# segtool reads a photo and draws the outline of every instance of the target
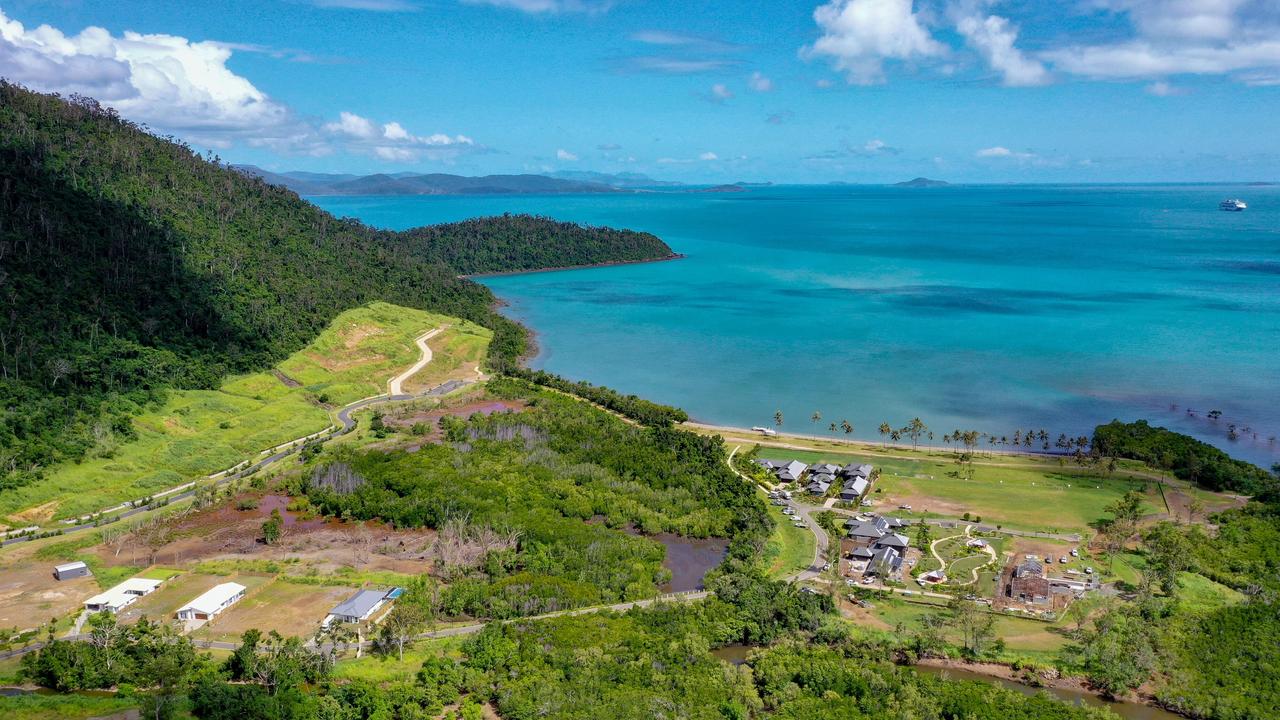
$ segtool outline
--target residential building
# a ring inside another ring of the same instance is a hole
[[[331,610],[324,620],[325,625],[335,622],[358,623],[368,619],[402,592],[398,587],[390,591],[380,590],[363,590],[359,591]]]
[[[246,590],[245,586],[232,582],[227,582],[215,586],[185,605],[177,611],[177,618],[184,620],[209,620],[243,598]]]
[[[1045,575],[1044,567],[1037,560],[1029,559],[1019,564],[1011,571],[1005,590],[1005,597],[1014,600],[1027,603],[1044,604],[1049,603],[1050,589],[1049,581]]]
[[[151,593],[163,582],[159,580],[142,578],[130,578],[115,586],[86,600],[84,604],[86,610],[93,612],[107,612],[116,613],[134,602],[139,598]]]

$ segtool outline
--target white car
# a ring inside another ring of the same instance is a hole
[[[903,505],[899,505],[899,509],[906,510],[912,510],[912,506],[908,504],[901,504]]]
[[[1092,575],[1094,573],[1094,569],[1091,567],[1086,567],[1085,569],[1085,573],[1088,574]]]

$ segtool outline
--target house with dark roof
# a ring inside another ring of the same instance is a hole
[[[1035,559],[1028,559],[1013,568],[1009,574],[1004,594],[1006,598],[1017,601],[1036,604],[1048,604],[1050,600],[1050,583],[1045,574],[1044,566]]]
[[[808,469],[807,465],[798,461],[793,460],[782,465],[776,467],[776,476],[780,482],[794,482],[800,479],[804,472]]]
[[[377,611],[400,594],[402,590],[397,587],[389,591],[383,590],[361,590],[330,610],[324,621],[326,626],[333,622],[357,623],[362,622],[373,616]]]
[[[869,479],[874,467],[869,464],[857,464],[851,463],[840,469],[840,474],[846,478],[851,479],[860,477]]]
[[[825,474],[835,476],[841,472],[841,467],[830,463],[823,463],[810,468],[810,471],[817,474]]]
[[[864,478],[855,478],[845,482],[840,493],[840,499],[843,501],[856,501],[865,493],[868,488],[869,484],[868,480]]]
[[[886,579],[896,576],[901,570],[903,563],[903,557],[897,550],[891,547],[883,547],[875,552],[867,566],[866,574],[878,576],[882,579]]]
[[[908,539],[903,535],[896,533],[888,533],[873,542],[872,547],[876,549],[887,547],[893,548],[900,552],[904,552],[909,545]]]

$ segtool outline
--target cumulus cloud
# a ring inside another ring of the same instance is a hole
[[[836,69],[844,73],[849,83],[870,84],[884,81],[884,60],[907,60],[940,56],[947,52],[946,47],[934,39],[915,10],[913,0],[831,0],[815,9],[813,16],[823,34],[814,43],[803,49],[804,56],[828,58]]]
[[[757,71],[752,73],[748,79],[748,84],[751,89],[757,92],[770,92],[774,87],[773,81],[761,73]]]
[[[1002,74],[1004,84],[1008,86],[1032,86],[1046,84],[1051,77],[1042,63],[1027,56],[1014,45],[1019,31],[1005,18],[992,15],[982,19],[976,16],[964,16],[957,22],[957,30],[966,40],[987,62],[992,68]]]
[[[46,24],[30,29],[0,12],[0,75],[42,91],[85,94],[111,106],[130,119],[174,131],[182,131],[210,144],[218,144],[219,136],[251,131],[262,136],[286,136],[296,132],[296,121],[286,106],[276,101],[225,66],[233,50],[217,42],[193,42],[178,36],[130,32],[116,38],[103,28],[90,27],[71,37]]]
[[[1128,20],[1133,36],[1116,42],[1089,44],[1071,44],[1045,51],[1041,56],[1060,71],[1095,79],[1126,80],[1167,77],[1177,75],[1236,75],[1243,83],[1256,74],[1277,74],[1280,70],[1280,13],[1272,0],[1099,0],[1100,7]]]
[[[580,158],[576,154],[562,148],[556,150],[556,159],[563,161],[576,161]]]
[[[698,159],[704,161],[713,161],[719,159],[716,153],[709,151],[701,153],[698,157]]]
[[[388,160],[405,161],[426,157],[449,159],[464,151],[483,150],[469,136],[438,133],[424,136],[412,134],[396,121],[380,124],[352,112],[342,111],[334,122],[318,123],[298,117],[289,107],[275,100],[226,66],[236,46],[214,41],[194,42],[180,36],[126,32],[117,37],[102,28],[90,27],[71,37],[45,24],[31,29],[0,12],[0,75],[40,91],[89,95],[130,119],[181,136],[200,145],[224,148],[239,142],[287,153],[325,155],[340,151],[355,151]]]
[[[802,159],[810,161],[836,161],[851,158],[871,158],[881,156],[895,156],[901,154],[902,150],[876,138],[861,144],[856,144],[846,140],[841,142],[838,148],[833,149],[806,156]]]
[[[448,160],[477,147],[473,139],[464,135],[449,135],[442,133],[418,135],[411,132],[398,122],[392,121],[380,125],[372,120],[347,111],[341,111],[337,121],[324,124],[320,129],[326,138],[338,141],[344,149],[366,153],[383,160],[399,162],[417,161],[423,159]]]

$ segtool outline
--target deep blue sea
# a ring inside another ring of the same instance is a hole
[[[536,330],[539,352],[532,365],[683,407],[698,420],[733,425],[771,425],[775,410],[784,412],[784,430],[827,433],[828,422],[849,419],[858,438],[876,438],[882,420],[897,426],[918,415],[940,436],[954,429],[976,429],[1002,436],[1027,428],[1087,435],[1099,421],[1143,418],[1204,439],[1267,467],[1280,457],[1280,368],[1280,186],[1053,186],[1037,185],[912,189],[870,186],[768,187],[740,193],[657,193],[575,196],[381,197],[311,198],[332,212],[395,229],[516,211],[653,232],[688,258],[669,262],[488,278],[483,281],[509,304],[508,313]],[[1243,214],[1218,211],[1225,197],[1242,197],[1251,205]],[[1236,425],[1238,440],[1227,439],[1229,424]]]

